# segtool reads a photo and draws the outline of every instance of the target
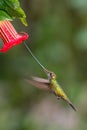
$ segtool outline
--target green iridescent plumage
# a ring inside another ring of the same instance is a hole
[[[24,43],[26,47],[35,60],[40,66],[42,68],[46,74],[48,78],[49,79],[45,79],[37,77],[32,77],[32,78],[27,80],[29,83],[41,89],[45,90],[50,91],[55,94],[58,99],[60,99],[60,98],[64,100],[76,111],[76,108],[75,107],[71,102],[65,93],[56,80],[56,76],[55,73],[48,70],[43,66],[42,65],[38,60],[33,54],[28,46]]]
[[[52,72],[50,72],[50,88],[54,93],[57,97],[58,99],[62,98],[64,100],[68,103],[69,103],[69,104],[76,112],[76,108],[75,107],[71,102],[61,87],[56,80],[56,75]]]

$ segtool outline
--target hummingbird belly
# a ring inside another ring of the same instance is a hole
[[[65,93],[58,83],[56,82],[58,81],[51,81],[50,86],[50,88],[58,98],[61,97],[62,98],[66,98],[67,100],[67,97]]]

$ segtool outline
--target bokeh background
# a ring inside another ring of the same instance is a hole
[[[43,71],[39,66],[33,59],[26,49],[24,45],[22,44],[13,48],[6,53],[0,53],[0,130],[80,130],[87,129],[87,101],[86,103],[87,97],[87,0],[31,0],[33,1],[27,0],[20,0],[22,8],[25,10],[29,27],[24,27],[17,18],[13,23],[13,24],[18,32],[23,31],[27,32],[30,36],[28,41],[26,41],[28,45],[39,60],[46,68],[56,73],[57,79],[70,98],[77,108],[79,110],[75,113],[67,104],[62,101],[58,101],[55,96],[49,93],[50,92],[45,92],[34,87],[26,83],[24,79],[30,77],[28,76],[33,75],[47,78]]]

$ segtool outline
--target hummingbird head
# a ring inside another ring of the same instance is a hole
[[[56,78],[56,74],[55,73],[50,71],[46,71],[46,73],[48,77],[49,80],[53,80],[51,79],[55,80]]]

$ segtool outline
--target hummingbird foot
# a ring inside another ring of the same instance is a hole
[[[58,101],[61,97],[57,96]]]

